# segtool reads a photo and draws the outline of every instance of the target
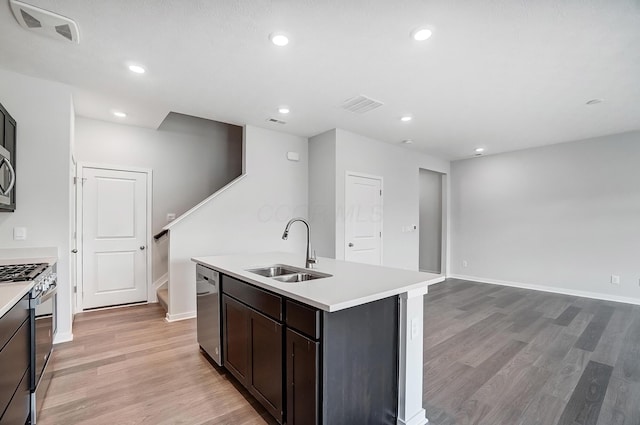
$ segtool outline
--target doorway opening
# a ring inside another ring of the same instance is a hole
[[[445,204],[445,185],[446,177],[444,174],[424,169],[419,169],[419,270],[425,272],[441,274],[444,268],[443,241],[444,230]]]

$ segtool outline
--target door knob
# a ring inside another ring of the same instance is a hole
[[[140,250],[144,250],[145,248],[145,246],[140,246]]]
[[[75,254],[79,251],[76,249],[72,249],[71,252]]]
[[[353,243],[349,243],[348,246],[348,247],[352,247],[355,245]]]

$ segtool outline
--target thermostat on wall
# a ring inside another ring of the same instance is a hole
[[[287,159],[291,161],[299,161],[300,159],[299,153],[297,152],[287,152]]]

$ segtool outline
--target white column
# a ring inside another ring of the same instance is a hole
[[[397,425],[423,425],[429,422],[422,402],[423,390],[423,309],[424,296],[427,292],[426,282],[424,287],[400,295],[399,318],[399,384]]]

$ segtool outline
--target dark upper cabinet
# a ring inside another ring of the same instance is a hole
[[[4,107],[0,103],[0,197],[0,211],[15,211],[16,205],[16,190],[15,183],[16,161],[16,122],[10,115]],[[12,189],[8,190],[11,185]]]
[[[286,378],[287,410],[286,414],[287,424],[296,425],[294,424],[314,425],[319,423],[319,386],[320,380],[319,343],[308,338],[290,329],[286,329]]]

